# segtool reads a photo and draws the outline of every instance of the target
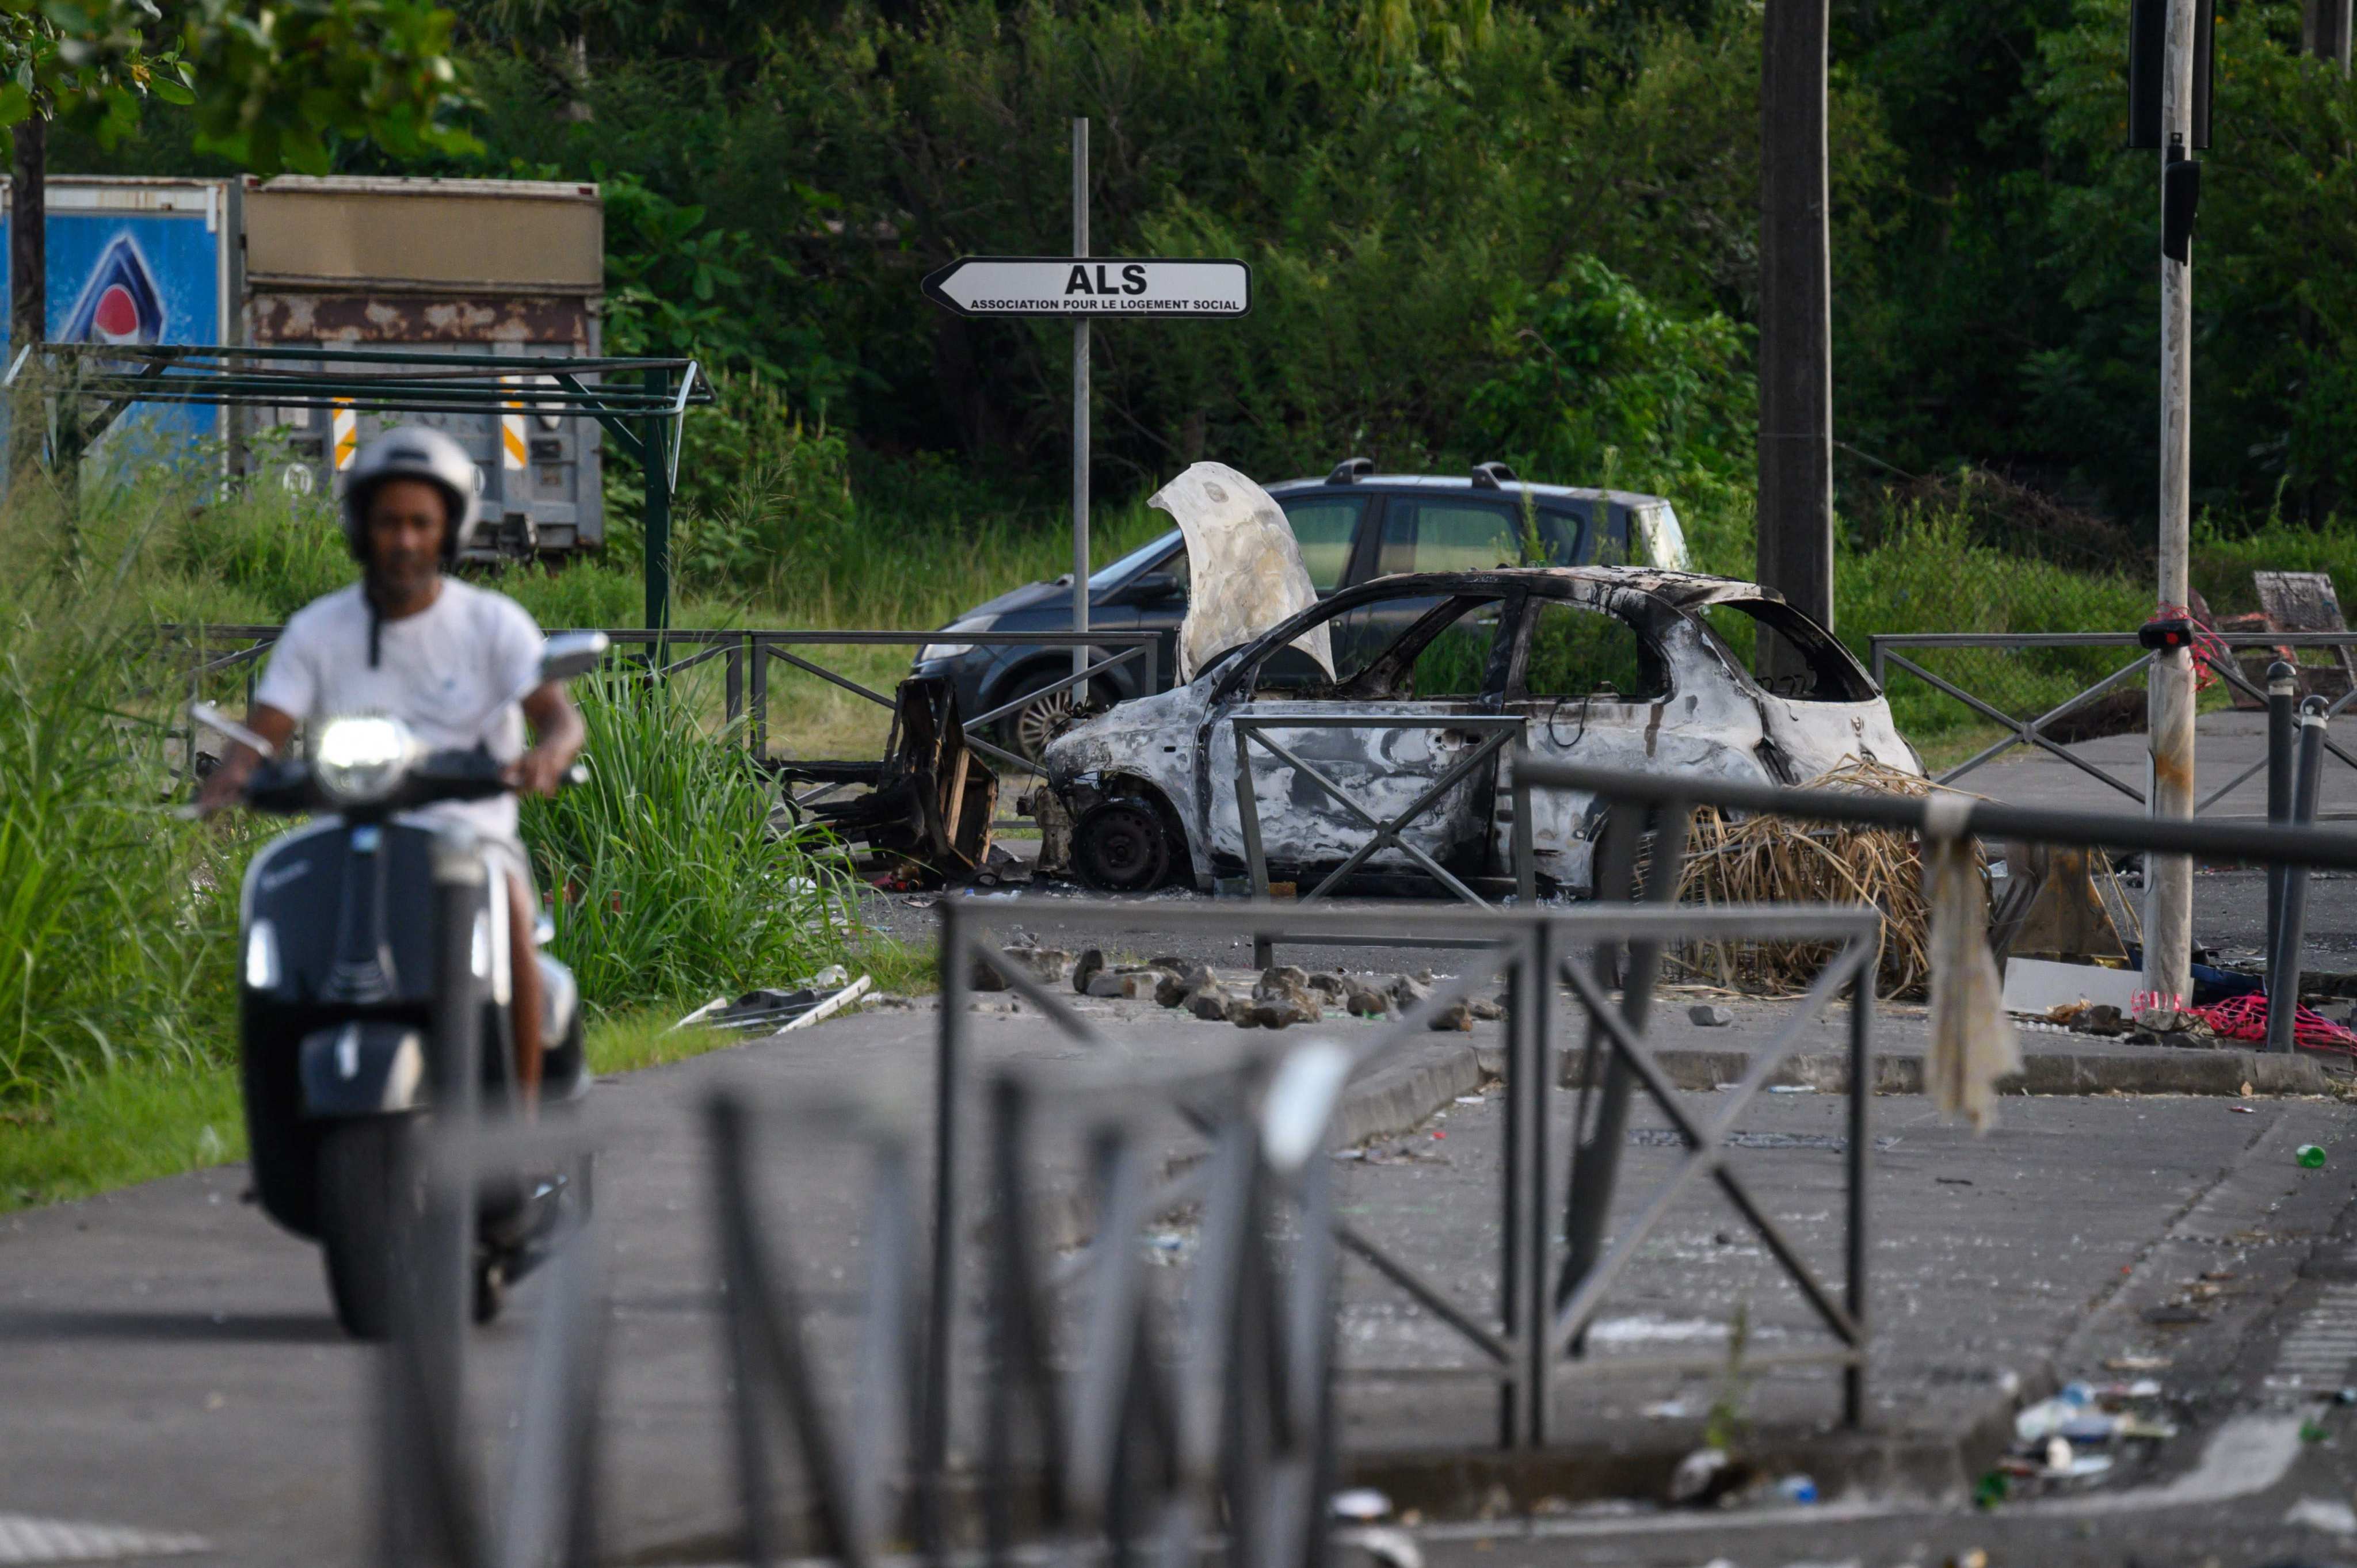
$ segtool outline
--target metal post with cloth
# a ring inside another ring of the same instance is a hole
[[[2184,617],[2190,599],[2190,247],[2201,167],[2190,152],[2209,146],[2210,8],[2203,0],[2137,0],[2130,15],[2130,146],[2160,151],[2161,227],[2160,422],[2158,536],[2158,618]],[[2152,816],[2187,821],[2193,815],[2195,772],[2195,669],[2190,638],[2157,650],[2148,680]],[[2179,855],[2148,857],[2144,983],[2168,1004],[2179,1005],[2191,992],[2191,862]]]
[[[920,286],[927,298],[967,317],[1071,317],[1073,328],[1072,395],[1072,630],[1089,630],[1091,327],[1096,316],[1233,318],[1249,311],[1250,267],[1240,259],[1092,259],[1088,208],[1088,119],[1076,116],[1071,133],[1072,254],[1066,257],[963,256],[925,276]],[[1088,663],[1089,649],[1074,647],[1074,681],[1080,679]]]

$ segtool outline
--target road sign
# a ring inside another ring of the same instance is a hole
[[[1133,259],[1071,257],[966,257],[951,263],[923,279],[923,292],[936,303],[967,317],[1236,317],[1249,309],[1250,267],[1243,261],[1218,259]]]

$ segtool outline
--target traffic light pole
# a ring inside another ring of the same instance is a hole
[[[2190,600],[2189,519],[2191,276],[2190,238],[2178,257],[2164,253],[2161,262],[2160,446],[2158,596],[2161,615],[2177,615]],[[2152,815],[2163,819],[2190,819],[2193,811],[2195,774],[2194,669],[2190,647],[2157,652],[2148,680]],[[2147,856],[2144,953],[2145,989],[2158,993],[2163,1004],[2191,997],[2191,861],[2183,855]],[[2162,95],[2161,185],[2166,191],[2169,166],[2190,156],[2194,84],[2194,6],[2201,0],[2169,0]],[[2168,233],[2168,203],[2163,196],[2164,234]]]

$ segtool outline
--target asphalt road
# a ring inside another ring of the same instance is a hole
[[[2266,1350],[2310,1247],[2349,1200],[2357,1155],[2330,1102],[2155,1099],[2016,1100],[1986,1140],[1940,1123],[1920,1100],[1875,1101],[1876,1421],[1883,1430],[1930,1430],[2001,1398],[2007,1374],[2029,1383],[2136,1348],[2178,1359],[2189,1433],[2154,1462],[2158,1477],[2191,1465],[2208,1432],[2243,1410],[2247,1382],[2211,1366]],[[370,1355],[336,1338],[313,1253],[240,1202],[244,1173],[233,1166],[11,1218],[0,1226],[0,1511],[202,1539],[209,1562],[289,1565],[354,1560],[370,1542]],[[616,1551],[637,1562],[718,1561],[730,1547],[732,1468],[698,1110],[716,1084],[736,1080],[804,1116],[764,1125],[773,1217],[800,1249],[825,1366],[847,1377],[874,1179],[823,1106],[920,1116],[931,1015],[875,1013],[608,1083],[597,1095],[607,1150],[599,1178],[609,1282],[608,1501]],[[1493,1294],[1498,1101],[1486,1094],[1342,1165],[1352,1217],[1476,1310]],[[1752,1240],[1698,1191],[1672,1211],[1610,1305],[1608,1347],[1713,1348],[1735,1304],[1744,1302],[1762,1345],[1803,1343],[1810,1326]],[[1493,1398],[1479,1381],[1399,1375],[1464,1355],[1364,1269],[1346,1274],[1343,1418],[1354,1447],[1480,1439]],[[1828,1274],[1838,1271],[1837,1101],[1798,1094],[1757,1101],[1738,1163],[1770,1210]],[[1706,1392],[1707,1380],[1649,1374],[1563,1402],[1564,1430],[1672,1449],[1693,1440],[1693,1418],[1647,1415],[1646,1406]],[[2134,1316],[2139,1293],[2185,1289],[2188,1249],[2246,1279],[2212,1318],[2216,1350],[2169,1340]],[[1636,1515],[1604,1538],[1533,1541],[1534,1561],[1710,1562],[1717,1537]],[[1091,1018],[1151,1064],[1215,1063],[1251,1036],[1109,1004]],[[539,1302],[528,1283],[508,1320],[476,1337],[476,1422],[495,1450]],[[1022,1015],[974,1019],[979,1057],[1088,1069],[1093,1051]],[[1762,1426],[1831,1419],[1832,1379],[1818,1369],[1764,1375],[1750,1398]],[[1635,1133],[1621,1194],[1623,1214],[1675,1158],[1647,1115]],[[1981,1520],[1936,1512],[1868,1516],[1856,1527],[1948,1542],[1982,1529]],[[1726,1522],[1746,1562],[1832,1561],[1811,1536],[1782,1558],[1754,1553],[1781,1526]],[[2333,1148],[2326,1172],[2292,1168],[2287,1150],[2307,1140]],[[1822,1530],[1846,1507],[1920,1505],[1865,1497],[1796,1523]],[[1430,1536],[1434,1554],[1482,1550],[1453,1528]],[[1080,1168],[1082,1125],[1073,1122],[1059,1170]],[[1190,1241],[1181,1223],[1156,1242],[1183,1262]],[[1160,1133],[1176,1155],[1188,1146],[1174,1122]],[[1723,1096],[1684,1096],[1708,1115]]]

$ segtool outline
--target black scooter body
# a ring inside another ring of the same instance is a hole
[[[437,831],[431,823],[390,813],[322,816],[278,839],[251,863],[240,918],[242,1081],[255,1195],[267,1214],[289,1230],[324,1243],[335,1282],[339,1243],[350,1257],[350,1238],[328,1235],[322,1187],[337,1178],[322,1157],[331,1133],[364,1122],[395,1132],[431,1108],[440,1046],[434,1029],[437,899],[432,871]],[[485,1179],[477,1195],[478,1317],[495,1313],[501,1290],[542,1262],[565,1217],[586,1211],[589,1195],[586,1156],[565,1171]],[[581,1019],[571,973],[544,955],[507,953],[506,884],[494,861],[482,915],[491,963],[537,962],[544,997],[543,1114],[564,1114],[587,1089]],[[477,1035],[481,1110],[494,1115],[513,1110],[512,1028],[507,1007],[488,986]],[[285,789],[318,805],[303,777],[288,768]],[[274,786],[265,779],[248,796],[269,810]],[[489,762],[468,757],[444,762],[463,774]],[[339,1311],[349,1327],[360,1327],[338,1283]]]
[[[254,859],[248,873],[242,912],[241,1029],[244,1101],[257,1197],[270,1217],[299,1234],[316,1238],[317,1146],[320,1134],[335,1121],[361,1116],[414,1113],[429,1104],[434,972],[432,828],[402,819],[356,822],[328,816],[283,836]],[[509,1090],[510,1033],[504,1009],[487,1002],[480,1032],[485,1106],[504,1106]]]

